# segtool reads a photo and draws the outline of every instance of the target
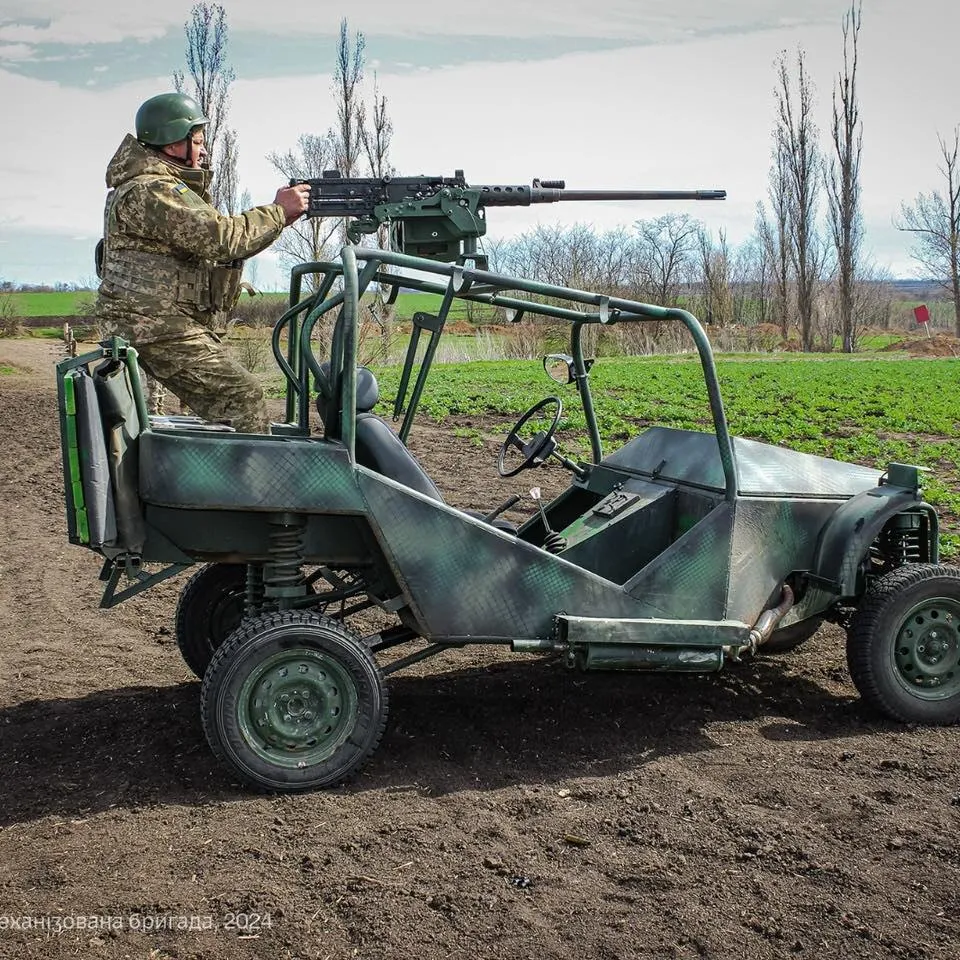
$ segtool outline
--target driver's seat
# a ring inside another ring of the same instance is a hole
[[[432,499],[444,502],[442,494],[413,455],[386,422],[371,411],[379,400],[379,386],[374,374],[365,366],[357,366],[356,400],[357,415],[356,426],[356,458],[358,463]],[[319,388],[316,403],[321,420],[326,426],[328,415],[331,411],[329,383],[329,361],[319,364],[325,378],[317,378]],[[517,526],[509,521],[496,518],[491,522],[496,528],[512,533],[517,533]],[[468,509],[465,513],[483,520],[483,514]]]

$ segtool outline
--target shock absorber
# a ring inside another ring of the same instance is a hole
[[[282,610],[291,607],[290,599],[306,596],[307,586],[302,570],[306,521],[302,514],[281,513],[269,516],[269,562],[263,567],[263,591],[265,598],[275,600],[278,608]]]
[[[918,513],[900,513],[891,519],[884,530],[882,539],[884,551],[887,555],[890,566],[896,568],[906,564],[922,562],[925,558],[924,554],[922,532],[923,517]]]
[[[255,564],[247,564],[245,603],[245,617],[251,617],[261,612],[264,598],[264,586],[263,567]]]

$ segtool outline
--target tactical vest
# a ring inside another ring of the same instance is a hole
[[[243,265],[242,259],[220,264],[204,260],[181,260],[169,255],[123,248],[113,249],[109,241],[116,229],[115,208],[120,199],[138,179],[154,179],[150,174],[131,179],[108,193],[104,213],[104,237],[97,245],[95,259],[98,277],[108,293],[160,297],[197,310],[218,312],[231,309],[239,297]]]

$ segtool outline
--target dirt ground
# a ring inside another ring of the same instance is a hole
[[[669,677],[572,673],[554,663],[480,650],[446,654],[391,679],[391,716],[381,748],[351,784],[331,791],[284,797],[260,796],[238,786],[212,759],[199,725],[198,684],[180,660],[171,632],[180,577],[110,611],[100,611],[97,557],[66,542],[52,364],[59,346],[49,341],[0,341],[0,365],[18,369],[0,376],[0,755],[0,958],[448,958],[452,957],[619,958],[955,958],[960,955],[960,747],[957,730],[898,727],[862,709],[846,671],[841,631],[826,627],[798,652],[730,666],[721,675]],[[482,449],[435,428],[414,447],[453,503],[486,507],[529,485],[529,475],[495,483],[494,440]],[[559,468],[533,478],[552,491],[566,481]]]
[[[939,333],[934,335],[908,335],[884,348],[884,351],[905,351],[915,357],[960,357],[960,339],[947,333]]]

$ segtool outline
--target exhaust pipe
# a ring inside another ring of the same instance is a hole
[[[752,656],[758,648],[769,639],[776,627],[794,604],[795,600],[794,592],[788,584],[784,583],[779,604],[762,612],[749,634],[747,643],[737,649],[733,655],[734,660],[739,659],[742,654],[749,651]]]

